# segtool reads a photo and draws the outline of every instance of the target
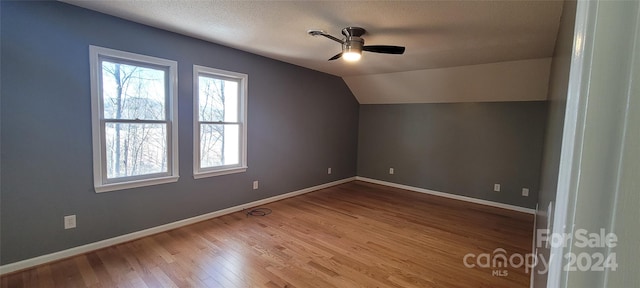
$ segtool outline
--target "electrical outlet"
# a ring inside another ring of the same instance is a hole
[[[259,188],[259,182],[256,180],[257,181],[253,181],[253,189],[256,190]]]
[[[389,174],[393,175],[394,173],[394,168],[389,168]]]
[[[330,166],[327,170],[327,174],[332,174],[332,169]]]
[[[529,189],[527,188],[522,188],[522,196],[526,196],[525,197],[529,196]]]
[[[499,184],[494,184],[494,191],[496,192],[500,192],[501,190],[501,185]]]
[[[76,227],[76,215],[67,215],[69,216],[64,216],[64,229],[71,229]]]

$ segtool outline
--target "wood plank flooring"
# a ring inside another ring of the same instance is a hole
[[[524,268],[506,268],[507,276],[492,276],[493,268],[466,268],[462,260],[467,253],[492,253],[497,248],[506,249],[507,256],[517,253],[524,255],[530,252],[533,220],[532,215],[361,182],[355,181],[262,206],[272,209],[273,213],[263,217],[247,217],[242,211],[184,227],[5,276],[0,281],[2,287],[281,287],[528,287],[529,277]],[[476,263],[474,258],[467,263]]]

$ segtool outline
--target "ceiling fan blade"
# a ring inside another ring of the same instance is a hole
[[[313,29],[312,30],[308,30],[307,33],[312,36],[322,36],[337,42],[341,44],[344,44],[344,41],[333,36],[321,30],[317,30]]]
[[[363,49],[365,51],[377,53],[394,54],[403,54],[405,51],[405,47],[400,46],[382,45],[370,45],[368,46],[364,46]]]
[[[329,59],[328,61],[336,60],[337,59],[341,58],[343,53],[341,52],[338,54],[337,54]]]

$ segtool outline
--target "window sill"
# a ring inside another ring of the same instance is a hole
[[[242,167],[238,167],[222,169],[217,170],[200,172],[194,173],[194,179],[198,179],[202,178],[218,176],[237,173],[241,173],[246,171],[248,167],[244,166]]]
[[[170,183],[177,182],[180,176],[168,176],[166,177],[162,177],[150,179],[138,180],[125,182],[115,183],[110,184],[96,185],[95,188],[96,193],[108,192],[133,188],[148,186]]]

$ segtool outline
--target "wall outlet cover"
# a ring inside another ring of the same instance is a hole
[[[64,229],[71,229],[76,227],[76,215],[67,215],[69,216],[64,216]]]
[[[499,184],[494,184],[494,191],[497,192],[501,191],[501,185]]]

